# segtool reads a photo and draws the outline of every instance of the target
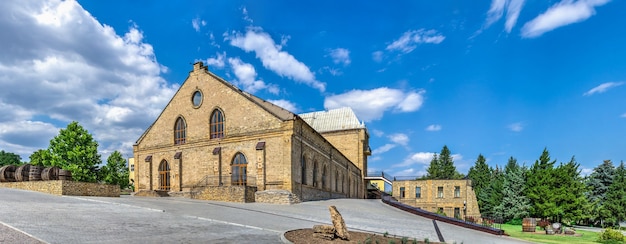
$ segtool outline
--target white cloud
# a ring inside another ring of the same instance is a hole
[[[416,48],[418,44],[426,43],[437,44],[441,43],[446,37],[433,30],[427,30],[421,29],[419,30],[410,30],[404,33],[401,37],[390,44],[386,48],[386,50],[391,51],[399,51],[403,53],[410,53]]]
[[[384,135],[384,132],[379,130],[373,129],[372,132],[375,136],[380,137]]]
[[[511,131],[516,132],[521,132],[524,128],[524,124],[521,122],[517,122],[515,123],[509,124],[508,127]]]
[[[386,144],[382,146],[373,150],[372,153],[372,155],[376,155],[384,153],[396,147],[396,145],[394,144]]]
[[[245,34],[239,32],[235,32],[226,36],[226,40],[230,40],[230,44],[247,52],[255,52],[256,57],[260,59],[264,67],[274,72],[279,75],[310,86],[323,92],[325,89],[326,83],[316,80],[315,76],[305,64],[299,61],[292,55],[285,51],[282,51],[282,45],[277,45],[268,33],[263,32],[258,28],[249,28]]]
[[[620,86],[624,84],[624,82],[606,82],[591,89],[583,94],[583,96],[589,96],[595,94],[603,93],[607,91],[612,88],[614,88]]]
[[[199,32],[201,27],[206,26],[206,21],[199,18],[199,17],[192,20],[192,27],[194,28],[196,32]]]
[[[277,94],[280,90],[274,85],[267,85],[263,80],[257,80],[257,74],[255,68],[251,64],[245,63],[238,58],[228,58],[228,62],[232,68],[237,80],[233,81],[237,86],[243,86],[243,90],[244,90],[250,93],[254,93],[260,90],[267,89],[270,93]]]
[[[119,36],[113,28],[100,23],[75,1],[0,1],[0,32],[12,34],[0,36],[0,85],[0,128],[12,128],[8,130],[0,129],[0,145],[4,150],[19,153],[27,160],[27,155],[40,148],[47,147],[47,142],[71,121],[77,121],[97,139],[103,151],[108,148],[119,151],[130,157],[133,143],[158,115],[179,87],[169,84],[160,76],[168,69],[157,62],[152,45],[144,42],[142,31],[132,22],[127,32]]]
[[[408,157],[401,163],[391,166],[394,167],[405,167],[416,164],[425,165],[429,165],[433,158],[435,153],[429,152],[418,152],[413,154],[412,154]]]
[[[589,18],[595,14],[595,7],[601,6],[609,2],[610,0],[563,0],[552,6],[545,12],[525,24],[522,29],[522,36],[528,38],[538,37],[545,33],[560,27],[579,22],[581,22]]]
[[[268,101],[285,109],[293,113],[298,113],[299,111],[296,105],[290,101],[282,99],[278,99],[280,100],[268,100]]]
[[[383,55],[385,54],[381,51],[376,51],[372,53],[372,59],[376,62],[381,62],[383,59]]]
[[[581,167],[580,171],[580,175],[583,177],[585,177],[589,175],[593,172],[593,169],[589,168]]]
[[[212,66],[221,69],[225,67],[225,61],[226,53],[224,52],[222,53],[216,53],[216,57],[213,57],[209,58],[205,61],[208,66]]]
[[[393,142],[400,145],[406,146],[410,140],[408,136],[405,134],[400,133],[396,133],[396,134],[389,135],[388,138]]]
[[[505,29],[509,34],[515,25],[525,1],[526,0],[492,0],[491,6],[487,13],[487,18],[483,29],[487,28],[502,18],[506,7],[506,14]]]
[[[332,49],[328,51],[330,56],[335,64],[339,64],[348,65],[351,63],[350,54],[349,50],[342,48],[335,48],[337,49]]]
[[[333,109],[347,106],[352,108],[360,119],[366,122],[381,119],[385,111],[391,110],[401,112],[411,112],[419,110],[423,103],[423,98],[424,90],[405,92],[401,90],[384,87],[371,90],[353,90],[342,94],[327,96],[323,105],[327,109]]]
[[[426,131],[440,131],[442,128],[442,126],[437,124],[431,124],[433,125],[429,125],[426,129]]]

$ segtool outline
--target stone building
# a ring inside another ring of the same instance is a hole
[[[152,125],[142,134],[133,147],[135,164],[135,191],[156,191],[202,199],[251,202],[257,196],[279,192],[275,196],[284,196],[286,192],[290,202],[335,198],[363,198],[365,190],[363,178],[367,171],[367,157],[369,153],[369,140],[367,130],[350,108],[298,115],[241,90],[209,71],[202,62],[193,64],[193,69],[185,81]]]
[[[466,219],[466,217],[472,217],[476,219],[481,218],[476,196],[471,185],[471,180],[400,180],[393,182],[393,191],[392,196],[402,203],[429,211],[434,212],[443,212],[447,216],[462,219]]]

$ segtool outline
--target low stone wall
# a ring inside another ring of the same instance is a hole
[[[14,182],[8,182],[0,183],[0,187],[5,188],[10,188],[34,191],[36,191],[56,195],[85,196],[120,197],[120,189],[118,185],[109,185],[94,183],[59,180],[54,180],[52,181],[36,181]]]
[[[300,203],[300,199],[294,194],[289,191],[285,190],[268,190],[264,191],[259,191],[255,193],[255,201],[260,203],[281,204],[289,204]]]
[[[201,191],[193,195],[193,199],[206,200],[224,201],[231,202],[255,202],[255,193],[258,187],[246,186],[207,186]]]

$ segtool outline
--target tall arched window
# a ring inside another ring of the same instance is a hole
[[[170,167],[167,161],[166,160],[162,160],[159,166],[159,189],[168,191],[171,189],[170,180]]]
[[[306,185],[306,161],[304,155],[303,155],[301,159],[301,182],[302,184]]]
[[[326,189],[327,185],[327,169],[326,165],[323,166],[322,177],[322,189]]]
[[[231,166],[232,167],[231,184],[234,185],[244,185],[244,187],[247,183],[247,162],[245,156],[241,153],[237,153],[233,159]]]
[[[182,117],[178,117],[175,124],[174,133],[174,143],[177,144],[185,144],[186,140],[186,124],[183,118]]]
[[[224,117],[220,109],[216,109],[212,112],[210,120],[210,139],[219,138],[223,138],[224,136]]]
[[[338,187],[338,182],[339,184],[338,178],[339,180],[339,175],[338,171],[336,171],[335,180],[335,192],[337,192],[339,188]]]
[[[318,186],[317,181],[317,177],[318,165],[316,160],[313,165],[313,177],[312,175],[313,186],[317,187]]]

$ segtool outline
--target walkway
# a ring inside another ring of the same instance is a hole
[[[384,204],[379,200],[368,200],[346,199],[308,202],[292,205],[276,205],[257,203],[232,203],[194,200],[182,198],[146,198],[126,196],[114,198],[54,196],[42,193],[11,189],[0,188],[0,231],[0,240],[16,240],[4,230],[9,228],[16,229],[33,237],[30,241],[35,244],[37,239],[49,243],[115,243],[130,242],[155,243],[280,243],[282,233],[288,230],[311,227],[316,224],[331,224],[329,215],[328,206],[335,205],[344,217],[349,229],[382,233],[387,232],[392,235],[407,236],[421,240],[427,238],[432,241],[438,240],[432,221],[418,216],[413,216]],[[511,238],[492,235],[439,222],[437,223],[447,243],[527,243]]]

